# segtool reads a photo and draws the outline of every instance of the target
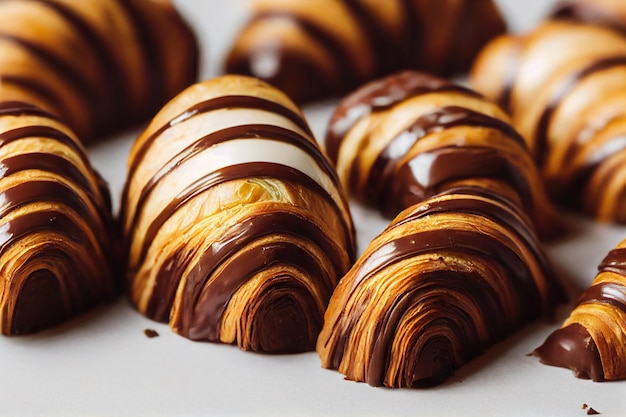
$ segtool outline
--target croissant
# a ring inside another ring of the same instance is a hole
[[[314,139],[299,109],[281,92],[258,80],[242,76],[223,76],[188,88],[163,108],[133,145],[129,159],[128,177],[122,200],[123,237],[128,251],[127,270],[130,299],[139,311],[152,319],[169,323],[174,331],[190,339],[236,344],[243,350],[277,353],[313,350],[328,300],[338,280],[348,269],[355,256],[354,231],[349,209],[334,170]]]
[[[355,197],[366,204],[378,207],[385,216],[392,218],[404,209],[462,183],[475,183],[475,188],[491,188],[521,204],[529,214],[542,234],[546,236],[555,233],[554,211],[545,191],[541,177],[529,153],[523,138],[510,126],[508,116],[496,105],[468,89],[427,74],[413,71],[403,71],[369,83],[342,100],[331,118],[325,142],[328,155],[335,164],[340,180]]]
[[[606,256],[599,266],[599,272],[591,285],[580,297],[576,306],[560,328],[549,335],[544,344],[535,350],[533,354],[546,364],[571,369],[577,377],[597,381],[608,381],[626,379],[626,239]]]
[[[85,141],[125,127],[147,118],[178,92],[195,80],[197,69],[197,45],[193,33],[168,0],[106,0],[72,1],[65,0],[35,1],[8,0],[0,2],[0,18],[3,22],[0,31],[0,90],[3,100],[17,100],[33,104],[59,116]]]
[[[372,241],[352,268],[340,281],[330,301],[317,345],[323,368],[337,369],[350,380],[394,388],[431,386],[441,383],[462,365],[529,321],[551,312],[556,302],[563,300],[564,294],[539,246],[528,219],[516,204],[487,189],[479,195],[470,188],[461,187],[454,192],[432,197],[405,210],[394,219],[388,228]]]
[[[43,110],[26,103],[3,101],[0,105],[0,195],[2,201],[0,219],[0,328],[1,334],[12,335],[31,333],[57,324],[99,303],[111,300],[120,292],[122,283],[117,280],[113,270],[114,260],[113,222],[107,185],[91,166],[78,139],[65,125]]]
[[[606,26],[626,33],[626,4],[621,0],[560,0],[549,17],[552,19],[560,19],[580,22],[597,25]]]
[[[506,25],[498,9],[492,0],[389,0],[383,1],[349,0],[310,0],[306,1],[278,0],[257,0],[252,3],[252,16],[236,38],[225,63],[225,71],[259,77],[278,87],[299,103],[335,96],[340,96],[367,81],[404,68],[414,68],[444,75],[450,75],[468,70],[475,55],[488,40],[505,31]]]
[[[626,162],[626,143],[623,139],[626,132],[626,37],[615,31],[606,28],[563,21],[552,21],[544,24],[526,35],[500,37],[488,45],[480,55],[472,71],[471,80],[474,87],[488,97],[498,101],[511,112],[513,124],[526,139],[554,200],[565,206],[602,221],[626,223],[626,178],[620,169]]]

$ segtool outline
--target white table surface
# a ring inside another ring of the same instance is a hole
[[[261,355],[243,352],[232,346],[192,342],[172,333],[166,325],[155,323],[135,312],[122,297],[113,305],[102,307],[55,329],[32,336],[12,338],[0,337],[0,416],[206,416],[211,415],[324,416],[583,416],[582,404],[586,403],[606,416],[626,416],[626,382],[596,383],[574,378],[570,371],[541,365],[536,359],[527,356],[560,321],[531,325],[472,362],[441,386],[425,390],[390,390],[347,381],[338,372],[322,369],[316,353],[280,356]],[[601,258],[626,235],[626,228],[597,225],[580,219],[573,219],[578,228],[569,239],[551,245],[548,249],[554,263],[567,279],[573,294],[590,284]],[[203,48],[202,77],[218,75],[226,52],[243,16],[243,0],[178,0],[178,4],[201,38]],[[89,149],[94,163],[110,184],[116,206],[124,179],[127,153],[136,131],[103,142]],[[547,0],[499,0],[515,31],[531,28],[553,3]],[[354,205],[354,214],[361,248],[386,225],[375,213]],[[304,108],[314,130],[320,138],[334,103]],[[146,328],[156,329],[161,336],[150,339],[143,334]],[[559,309],[558,320],[564,319],[571,305]]]

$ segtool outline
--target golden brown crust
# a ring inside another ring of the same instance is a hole
[[[250,75],[264,79],[284,91],[297,102],[302,102],[341,95],[367,81],[404,68],[414,68],[444,75],[449,75],[467,71],[477,52],[487,41],[505,30],[505,23],[495,4],[490,0],[396,0],[378,1],[356,0],[311,0],[304,2],[280,0],[257,0],[253,2],[251,19],[242,29],[230,52],[225,65],[227,72]]]
[[[367,84],[347,97],[340,103],[331,119],[325,144],[329,155],[336,164],[339,176],[346,189],[363,202],[378,207],[387,217],[393,217],[402,210],[433,195],[455,189],[464,183],[477,188],[496,188],[523,206],[543,236],[548,236],[557,231],[553,209],[548,199],[540,176],[529,154],[523,138],[510,126],[508,117],[498,106],[472,91],[438,78],[411,71],[404,71]]]
[[[0,3],[0,17],[4,23],[0,29],[0,72],[2,79],[0,91],[4,100],[15,100],[34,104],[60,117],[85,141],[144,120],[178,92],[195,80],[197,68],[197,45],[193,34],[169,1],[123,0],[96,0],[85,2],[63,0],[47,1],[23,1],[11,0]]]
[[[28,104],[16,102],[1,102],[0,107],[0,164],[2,168],[0,179],[0,190],[3,200],[0,218],[0,303],[0,332],[7,335],[30,333],[54,325],[99,303],[112,300],[121,290],[121,282],[116,281],[113,224],[107,186],[90,165],[84,150],[76,137],[65,125],[44,111]]]
[[[580,297],[577,305],[559,329],[553,332],[534,353],[544,363],[571,369],[577,377],[602,381],[608,381],[626,379],[626,241],[622,241],[616,248],[609,252],[599,267],[599,272],[591,285]]]
[[[354,256],[354,233],[348,207],[333,169],[315,141],[299,109],[281,92],[258,80],[240,76],[225,76],[192,86],[165,106],[133,146],[129,160],[129,173],[122,204],[122,219],[128,256],[129,295],[138,310],[154,319],[168,322],[175,331],[191,339],[238,344],[241,349],[274,353],[312,350],[322,323],[323,312],[336,283],[348,268]]]
[[[439,384],[465,363],[530,320],[551,313],[556,302],[564,300],[562,289],[556,281],[526,218],[516,205],[494,193],[474,194],[460,191],[433,197],[417,204],[399,214],[387,229],[374,239],[352,268],[339,283],[331,299],[317,346],[324,367],[338,370],[350,380],[366,382],[373,386],[402,387],[421,387]]]
[[[626,180],[618,167],[623,166],[626,155],[626,143],[623,139],[626,127],[624,107],[626,92],[626,36],[609,29],[563,21],[546,22],[530,33],[516,37],[501,38],[488,45],[478,58],[472,71],[472,84],[477,90],[498,101],[510,111],[514,125],[526,139],[547,183],[548,188],[554,199],[602,221],[625,222]]]

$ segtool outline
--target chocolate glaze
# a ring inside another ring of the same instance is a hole
[[[320,309],[311,296],[309,290],[301,282],[293,280],[290,276],[274,277],[273,282],[266,288],[262,297],[253,305],[249,305],[247,310],[244,314],[252,318],[250,338],[250,350],[259,352],[278,353],[295,353],[313,350],[317,336],[321,330],[323,315],[317,313]]]
[[[289,19],[313,42],[319,45],[330,54],[336,69],[335,80],[324,77],[313,61],[303,60],[298,52],[290,50],[288,54],[281,56],[287,50],[275,44],[271,44],[260,49],[251,51],[249,55],[230,56],[226,64],[226,71],[230,73],[237,73],[262,78],[262,74],[256,73],[251,65],[254,55],[261,54],[265,57],[269,57],[268,52],[273,51],[274,65],[278,68],[277,75],[266,80],[271,84],[284,91],[296,102],[308,101],[331,95],[338,95],[350,90],[365,80],[359,80],[357,76],[358,70],[350,59],[351,55],[345,46],[339,40],[312,21],[284,10],[274,10],[255,14],[248,24],[252,25],[259,21],[265,21],[270,22],[275,19]],[[316,74],[315,80],[321,81],[321,85],[317,85],[315,90],[301,90],[301,86],[291,79],[294,75],[299,80],[301,75],[289,71],[294,64],[299,69],[312,68],[304,71],[309,74]],[[293,57],[297,58],[293,65],[289,60]],[[297,64],[304,61],[306,66]],[[326,87],[323,91],[320,87]]]
[[[499,340],[522,322],[535,319],[548,308],[542,301],[533,277],[525,261],[517,251],[511,241],[501,241],[481,233],[458,230],[432,230],[430,231],[418,231],[403,236],[383,245],[377,250],[369,255],[367,261],[361,261],[368,264],[368,269],[357,270],[351,291],[355,291],[364,281],[380,273],[391,265],[421,254],[442,252],[451,253],[471,259],[480,259],[484,262],[496,262],[509,273],[505,274],[514,288],[513,292],[519,295],[518,300],[525,300],[518,305],[519,316],[517,319],[520,323],[510,323],[506,326],[493,325],[494,340]],[[452,200],[443,202],[432,202],[425,209],[410,216],[401,223],[390,227],[400,227],[419,218],[432,215],[443,210],[456,210],[481,213],[501,219],[513,220],[512,225],[520,221],[511,218],[509,213],[496,206],[483,201],[467,199],[461,202]],[[493,306],[500,312],[497,302],[485,302],[484,295],[478,291],[485,291],[485,287],[472,282],[465,274],[461,274],[464,278],[456,284],[465,292],[472,294],[472,298],[483,301],[475,303],[482,308]],[[332,348],[333,354],[330,365],[336,368],[345,348],[346,339],[338,338],[337,345]],[[542,264],[546,277],[550,277],[552,273],[547,264]],[[350,334],[353,324],[348,324],[341,333]],[[484,316],[486,320],[503,315],[490,313]],[[533,251],[538,251],[536,244],[532,241],[527,243]],[[390,344],[392,340],[384,340],[382,344]],[[545,262],[545,257],[539,257],[539,262]],[[422,281],[415,276],[416,283]],[[517,230],[525,227],[517,225]],[[444,209],[441,204],[449,206]]]
[[[561,367],[571,369],[577,378],[590,379],[597,382],[604,380],[604,371],[598,350],[594,340],[585,328],[576,322],[566,327],[561,328],[552,333],[546,340],[543,345],[537,348],[532,355],[539,357],[541,362],[548,365]]]
[[[72,29],[76,31],[79,39],[84,39],[89,45],[98,63],[98,67],[102,69],[101,76],[104,80],[105,92],[98,97],[103,111],[95,114],[95,130],[99,131],[103,129],[108,130],[106,115],[115,114],[114,119],[124,124],[128,123],[127,117],[129,113],[128,102],[126,98],[128,89],[127,82],[121,65],[113,52],[109,49],[105,40],[77,13],[70,7],[58,2],[39,2],[42,6],[47,7],[65,20]]]
[[[470,126],[499,130],[505,137],[518,143],[523,149],[527,148],[523,139],[510,125],[502,121],[465,108],[454,106],[447,106],[420,117],[388,144],[377,157],[367,177],[366,185],[367,195],[362,197],[369,198],[369,203],[380,207],[385,215],[392,218],[403,209],[417,203],[439,191],[441,185],[448,181],[463,178],[493,177],[502,179],[514,186],[523,201],[532,205],[532,193],[525,176],[510,163],[510,156],[505,155],[492,148],[473,146],[444,147],[416,155],[414,159],[398,169],[398,163],[417,142],[432,132],[458,126]],[[351,189],[357,189],[358,165],[354,163],[350,178]]]
[[[48,86],[38,80],[28,78],[18,75],[14,75],[2,74],[2,83],[5,85],[14,85],[21,89],[28,91],[37,96],[48,104],[52,110],[53,108],[57,112],[57,116],[62,115],[72,114],[66,102],[54,91]]]
[[[586,158],[574,171],[567,179],[567,183],[561,186],[561,190],[556,190],[557,193],[556,198],[565,205],[577,208],[587,205],[582,201],[586,201],[595,204],[601,201],[604,189],[603,187],[594,187],[590,186],[591,179],[601,165],[610,158],[622,151],[626,149],[626,137],[622,135],[617,135],[593,149]],[[571,143],[563,160],[570,161],[574,158],[581,143]],[[586,191],[581,193],[581,189]],[[597,212],[595,209],[592,213]]]
[[[8,33],[0,33],[0,39],[5,41],[14,42],[31,54],[37,57],[37,59],[45,64],[48,69],[59,75],[63,80],[89,109],[88,114],[92,117],[96,117],[102,114],[105,110],[100,92],[94,86],[90,84],[81,71],[77,70],[75,66],[70,65],[52,52],[41,46],[29,40],[12,35]]]
[[[338,216],[343,217],[342,213],[330,195],[316,182],[301,172],[287,166],[268,163],[257,162],[226,167],[213,173],[208,177],[200,179],[198,183],[192,184],[184,191],[170,202],[159,214],[150,225],[143,240],[143,244],[138,264],[142,263],[149,248],[162,225],[178,210],[194,197],[223,182],[246,178],[273,178],[288,182],[295,182],[315,191],[333,205]],[[351,231],[351,226],[342,222],[344,229],[345,241],[349,245],[346,249],[353,260],[356,249],[353,235]]]
[[[294,243],[284,241],[277,243],[271,243],[246,249],[233,258],[217,273],[207,282],[208,277],[204,267],[208,266],[207,270],[212,272],[213,255],[208,254],[202,258],[194,269],[187,275],[189,284],[185,286],[185,294],[181,303],[182,312],[179,332],[193,340],[219,341],[219,325],[228,302],[237,289],[255,275],[274,266],[281,265],[292,267],[309,276],[323,277],[325,282],[331,279],[325,276],[322,269],[308,252]],[[306,300],[314,295],[307,291],[297,303],[301,308],[310,305],[316,307],[314,311],[307,311],[305,315],[309,317],[316,317],[319,324],[324,311],[313,300]],[[277,331],[280,326],[273,326]],[[328,292],[326,300],[331,296]],[[297,280],[294,276],[291,280]]]
[[[560,104],[567,96],[582,80],[599,72],[610,69],[615,67],[626,66],[626,56],[620,56],[618,55],[594,61],[589,65],[578,70],[570,74],[563,80],[554,94],[549,101],[539,119],[537,125],[535,132],[535,147],[533,151],[535,159],[541,167],[544,165],[548,148],[548,132],[554,114]]]
[[[605,257],[600,264],[598,268],[599,272],[611,272],[626,276],[626,248],[617,248],[610,251]]]
[[[17,116],[21,115],[36,116],[44,117],[52,120],[59,121],[59,119],[54,115],[46,111],[34,106],[30,104],[19,101],[0,101],[0,116],[10,115]]]
[[[342,262],[339,256],[329,256],[333,254],[339,254],[342,249],[337,247],[321,229],[310,221],[294,214],[279,211],[262,213],[255,217],[247,219],[233,226],[226,235],[211,245],[211,252],[207,251],[207,259],[203,259],[205,276],[197,276],[198,282],[206,282],[217,267],[232,257],[243,248],[257,240],[270,235],[277,234],[291,236],[313,242],[327,254],[335,270],[339,275],[342,270]],[[180,248],[165,261],[159,271],[147,311],[148,316],[160,321],[167,321],[182,272],[188,267],[189,255],[184,248]],[[242,277],[222,275],[223,287],[227,289],[229,294],[227,301],[240,285]],[[199,293],[188,301],[191,309],[196,304]],[[187,285],[188,290],[200,291],[202,286],[194,288]],[[211,309],[223,311],[225,304]],[[329,297],[334,287],[330,286],[326,288]],[[251,262],[256,265],[259,261]],[[214,316],[213,320],[220,319]]]
[[[62,290],[56,277],[49,270],[39,270],[34,272],[26,279],[15,298],[16,302],[14,309],[12,323],[3,323],[3,328],[12,328],[15,335],[32,333],[42,329],[50,327],[59,323],[66,319],[70,313],[63,300]],[[2,316],[8,321],[6,313]]]
[[[444,92],[453,92],[474,97],[481,97],[478,93],[463,87],[455,85],[443,79],[415,71],[403,71],[369,83],[343,99],[336,109],[330,121],[325,140],[326,152],[336,164],[342,141],[351,128],[363,117],[374,112],[387,110],[399,103],[412,97],[431,93]]]
[[[621,284],[604,282],[604,283],[595,284],[588,288],[581,296],[578,301],[578,305],[585,303],[601,303],[609,305],[625,313],[626,313],[626,287]]]
[[[336,177],[336,173],[326,158],[322,157],[318,148],[311,140],[293,131],[278,126],[254,124],[255,125],[240,125],[213,132],[197,140],[174,156],[145,184],[141,191],[134,213],[129,230],[135,229],[145,203],[158,183],[165,178],[179,166],[201,153],[208,151],[213,146],[231,140],[264,138],[292,144],[305,151],[319,164],[320,168],[329,178],[333,179],[339,190],[339,182]]]
[[[407,348],[416,356],[412,367],[403,370],[403,377],[409,379],[403,384],[410,387],[420,387],[438,384],[447,378],[465,361],[481,352],[477,326],[499,329],[499,332],[505,333],[506,324],[501,313],[502,307],[492,288],[481,284],[483,278],[474,273],[465,273],[457,271],[437,271],[422,275],[420,281],[398,297],[392,309],[386,312],[376,324],[375,334],[378,335],[370,349],[370,359],[366,382],[374,386],[384,386],[385,376],[390,363],[391,346],[398,331],[399,322],[410,308],[418,304],[428,302],[441,308],[441,313],[425,324],[424,328],[419,330],[420,334],[428,333],[429,327],[450,327],[459,340],[449,340],[438,334],[426,341],[420,336],[413,337],[415,343],[422,344],[422,349]],[[448,297],[439,292],[443,288],[448,288],[453,291],[464,291],[468,288],[475,303],[486,323],[475,323],[469,313],[463,310],[463,306],[455,306],[447,302]],[[455,358],[455,350],[454,346],[460,346],[460,358]]]
[[[173,126],[186,121],[197,115],[216,110],[231,108],[237,108],[256,109],[279,114],[292,122],[312,137],[314,137],[308,125],[304,120],[301,115],[278,103],[259,97],[239,95],[226,95],[210,99],[193,105],[180,114],[173,118],[166,124],[158,129],[153,133],[144,141],[136,152],[130,163],[128,170],[128,178],[132,178],[137,168],[142,162],[148,150],[163,132]],[[126,188],[123,194],[127,194]]]
[[[384,21],[358,0],[345,0],[341,3],[346,7],[351,19],[357,27],[358,34],[362,39],[363,46],[373,55],[368,64],[371,68],[357,68],[355,63],[350,61],[349,46],[344,44],[341,39],[326,31],[314,21],[298,14],[277,8],[256,14],[246,25],[265,24],[270,26],[271,20],[277,18],[288,19],[308,37],[309,42],[326,50],[336,68],[336,74],[322,74],[322,68],[314,61],[306,58],[304,54],[284,46],[280,37],[255,43],[252,50],[231,53],[226,62],[226,72],[244,74],[264,78],[264,74],[255,71],[254,64],[256,56],[271,57],[277,73],[264,79],[284,91],[297,102],[304,102],[343,94],[366,81],[406,68],[418,68],[425,71],[447,75],[467,71],[479,49],[491,38],[505,31],[505,24],[498,10],[490,0],[466,0],[458,4],[450,4],[451,8],[461,7],[458,13],[450,13],[459,19],[454,25],[454,33],[449,36],[450,41],[442,55],[427,56],[423,46],[433,34],[427,32],[422,22],[429,18],[418,12],[415,0],[396,0],[401,10],[401,19],[398,23],[400,35],[395,36],[393,28],[387,28]],[[304,78],[303,73],[312,76],[308,81]]]
[[[626,33],[626,22],[610,10],[604,10],[592,2],[588,1],[582,1],[562,0],[556,6],[549,16],[553,19],[573,21],[582,23],[609,27],[616,30]]]

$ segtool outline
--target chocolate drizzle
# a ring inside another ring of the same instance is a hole
[[[467,195],[457,195],[448,199],[438,198],[413,208],[411,212],[391,225],[384,233],[392,233],[398,229],[412,230],[386,242],[378,241],[378,247],[360,260],[349,276],[350,287],[344,288],[343,299],[355,298],[357,292],[368,286],[367,280],[380,278],[393,265],[430,254],[441,254],[427,261],[433,267],[405,267],[415,269],[407,284],[377,321],[371,345],[366,380],[370,385],[413,386],[430,386],[441,382],[463,363],[480,353],[483,348],[502,339],[514,329],[548,311],[552,303],[564,300],[564,293],[554,278],[552,270],[519,210],[513,206],[504,206],[489,200]],[[465,215],[488,218],[496,224],[507,227],[507,232],[497,237],[463,228],[425,229],[418,227],[416,222],[436,217],[444,213],[457,214],[462,225],[473,220]],[[407,350],[417,358],[401,371],[406,381],[385,381],[390,361],[390,351],[395,339],[405,332],[417,332]],[[338,368],[346,349],[346,345],[359,317],[354,315],[332,330],[335,334],[325,347],[331,352],[327,367]],[[399,323],[411,309],[432,304],[435,308],[429,313],[424,312],[416,328],[399,329]],[[539,263],[543,276],[534,278],[522,253],[527,253]],[[491,265],[488,270],[502,269],[496,276],[482,275],[464,263]],[[515,299],[509,299],[497,291],[502,283],[491,282],[505,277]],[[465,295],[473,307],[469,309],[456,304],[454,294]],[[542,294],[537,280],[548,280],[548,294]],[[504,314],[506,304],[516,311],[514,318]],[[450,329],[444,332],[437,331],[438,326]],[[442,334],[455,335],[451,340]],[[523,249],[514,241],[523,242]],[[443,253],[451,260],[443,259]]]
[[[548,131],[550,127],[552,117],[565,97],[584,79],[597,73],[602,71],[621,66],[626,66],[626,56],[613,56],[602,59],[600,59],[568,75],[560,84],[550,99],[545,108],[538,121],[535,133],[535,145],[533,150],[535,159],[541,167],[544,165],[548,149]]]
[[[27,104],[16,102],[2,102],[0,106],[0,117],[7,117],[6,127],[23,124],[17,117],[24,115],[36,118],[38,124],[15,127],[0,133],[0,148],[17,141],[25,141],[24,152],[18,145],[0,161],[0,194],[3,202],[1,210],[0,257],[4,270],[5,289],[0,296],[0,307],[3,319],[1,332],[8,335],[29,333],[54,325],[102,301],[113,299],[119,289],[119,283],[111,272],[114,268],[114,252],[112,240],[113,226],[108,189],[92,168],[83,149],[72,137],[52,125],[61,123],[45,112]],[[52,142],[42,146],[42,138]],[[11,264],[6,263],[6,257],[11,257]],[[48,152],[49,148],[54,149],[56,153]]]
[[[294,5],[285,7],[270,2],[254,14],[244,27],[241,36],[232,48],[225,65],[226,72],[248,75],[264,79],[284,91],[297,102],[304,102],[342,95],[365,82],[400,70],[413,68],[441,75],[449,75],[467,71],[476,54],[488,40],[505,31],[505,22],[492,0],[445,1],[445,5],[428,6],[414,0],[389,0],[390,6],[380,6],[375,2],[365,2],[358,0],[343,0],[334,6],[345,8],[347,23],[340,33],[328,28],[336,24],[337,14],[326,12],[325,2],[319,2],[318,11]],[[280,29],[264,32],[264,36],[251,36],[251,31],[275,24],[277,19],[289,21],[290,25],[280,26]],[[443,46],[434,51],[424,46],[433,38]],[[260,58],[269,62],[268,66],[256,66]],[[320,61],[327,57],[331,63]],[[440,24],[429,24],[431,19]],[[358,53],[361,59],[352,59]],[[452,31],[443,33],[447,29]]]
[[[440,191],[445,182],[462,178],[495,177],[513,185],[523,201],[532,204],[532,193],[528,183],[522,172],[517,171],[510,162],[510,157],[491,147],[469,146],[448,146],[421,153],[398,169],[398,164],[418,141],[431,133],[459,126],[470,126],[498,130],[507,138],[514,141],[522,148],[526,148],[525,142],[510,125],[499,120],[465,108],[454,106],[447,106],[421,116],[387,144],[374,162],[367,176],[366,186],[369,203],[381,207],[382,212],[389,217],[393,217],[400,211]],[[350,177],[353,190],[358,176],[354,171]]]
[[[191,105],[162,126],[140,137],[130,160],[128,181],[125,185],[122,210],[125,245],[128,251],[127,272],[132,300],[145,315],[160,321],[167,321],[176,332],[193,340],[236,343],[243,349],[272,353],[295,352],[313,349],[323,321],[323,311],[340,276],[344,274],[355,255],[355,239],[347,203],[342,195],[336,172],[314,140],[306,123],[290,102],[280,97],[275,101],[261,97],[228,94],[228,85],[232,81],[234,94],[246,84],[252,88],[269,89],[268,85],[248,77],[227,76],[223,79],[208,81],[202,86],[209,92],[214,82],[219,84],[219,91],[226,94]],[[168,160],[151,170],[152,176],[135,175],[149,162],[147,156],[152,150],[159,151],[161,135],[173,126],[192,121],[197,115],[225,109],[233,112],[242,111],[241,125],[213,127],[209,119],[198,129],[191,129],[198,137],[190,138],[180,145]],[[233,201],[191,224],[184,216],[190,204],[200,198],[219,198],[221,185],[234,188]],[[169,187],[179,172],[212,157],[226,152],[225,163],[206,167],[195,175]],[[242,194],[240,203],[236,199],[239,185],[245,191],[250,182],[268,190],[257,201]],[[186,239],[174,235],[165,236],[164,225],[174,217],[183,221]],[[246,123],[246,109],[262,110],[272,116],[267,123]],[[265,146],[282,154],[274,156],[254,153],[257,146]],[[215,230],[206,230],[213,217],[220,218]],[[276,116],[284,118],[278,125],[269,123]],[[166,189],[169,194],[166,202],[159,193]],[[293,153],[293,162],[286,157]]]
[[[557,5],[551,13],[550,18],[558,20],[563,20],[579,22],[595,25],[608,27],[626,34],[626,22],[620,18],[618,14],[606,9],[602,9],[602,6],[590,1],[584,1],[562,0]]]
[[[336,164],[341,144],[345,136],[358,121],[371,113],[385,111],[410,98],[431,93],[451,92],[474,97],[481,97],[478,93],[461,86],[454,85],[445,80],[422,73],[413,71],[403,71],[401,72],[369,83],[343,99],[336,109],[330,121],[325,141],[326,150],[332,161]]]

